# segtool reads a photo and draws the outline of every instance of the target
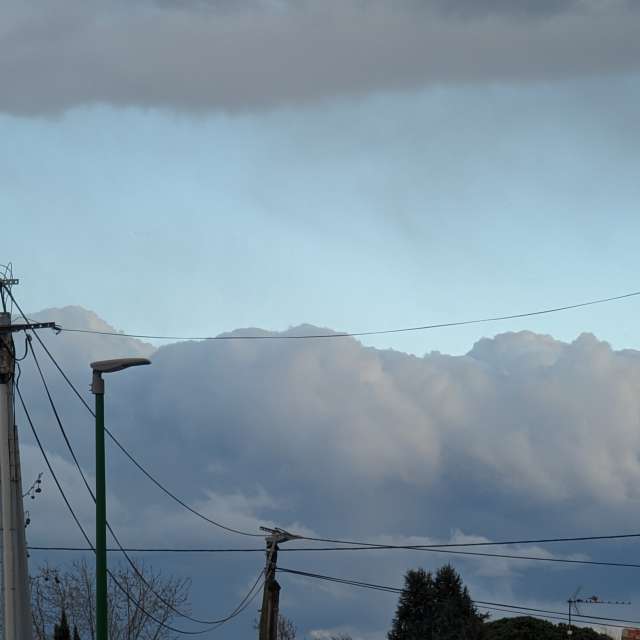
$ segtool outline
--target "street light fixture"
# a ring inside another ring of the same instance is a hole
[[[96,640],[107,640],[107,566],[106,543],[106,492],[104,418],[104,381],[101,374],[117,372],[130,367],[151,364],[147,358],[123,358],[119,359],[92,362],[90,366],[93,372],[91,390],[95,397],[96,473]]]

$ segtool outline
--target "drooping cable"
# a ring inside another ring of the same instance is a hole
[[[479,609],[510,614],[511,617],[526,617],[544,620],[556,620],[567,623],[568,619],[567,615],[538,614],[524,611],[520,611],[514,608],[507,609],[498,607],[492,607],[484,605],[477,605]],[[589,627],[614,628],[619,628],[623,629],[627,626],[610,623],[605,624],[601,623],[584,621],[577,621],[581,624]]]
[[[440,549],[405,547],[397,546],[390,550],[402,550],[440,553],[448,555],[460,555],[485,558],[492,558],[527,561],[532,561],[578,565],[610,567],[640,569],[640,564],[610,561],[587,560],[508,554],[489,553],[446,549]],[[252,553],[264,553],[264,548],[203,548],[131,547],[124,550],[133,553],[155,553],[164,554],[168,553],[187,554]],[[385,551],[382,547],[291,547],[287,546],[281,549],[282,553],[299,552],[347,552],[370,551]],[[56,546],[30,546],[29,550],[41,551],[80,552],[90,550],[84,547]],[[106,549],[111,552],[120,552],[118,547]]]
[[[640,538],[640,533],[629,533],[627,534],[618,534],[591,536],[559,537],[494,541],[450,543],[443,543],[424,545],[400,545],[373,543],[369,542],[304,536],[297,536],[300,540],[346,545],[352,545],[344,548],[393,549],[430,550],[466,547],[510,546],[515,545],[541,544],[575,542],[600,541],[609,540],[632,539]]]
[[[620,295],[597,299],[579,303],[537,310],[528,312],[494,316],[468,320],[457,321],[383,330],[374,330],[355,332],[343,332],[297,335],[279,335],[267,334],[245,335],[191,336],[161,335],[152,335],[74,328],[60,327],[61,331],[73,333],[83,333],[142,339],[212,341],[219,340],[289,340],[360,337],[412,332],[510,320],[549,314],[601,304],[626,299],[640,295],[640,290]]]
[[[342,578],[309,572],[278,567],[277,572],[284,573],[351,586],[392,593],[402,593],[403,589],[395,587],[355,580],[346,578]],[[476,600],[472,600],[473,603],[485,607],[502,607],[506,609],[516,609],[536,613],[542,613],[568,617],[564,612],[523,606],[497,602]],[[640,620],[632,620],[599,616],[592,616],[584,614],[577,614],[571,616],[586,622],[593,620],[608,622],[616,622],[630,624],[640,624]]]
[[[90,548],[95,554],[95,548],[79,520],[64,491],[54,471],[36,430],[19,387],[20,386],[16,386],[16,391],[22,406],[23,410],[39,449],[62,498],[78,528],[82,534]],[[109,571],[109,575],[118,587],[137,608],[155,622],[163,627],[176,633],[191,635],[199,634],[204,632],[193,632],[176,629],[159,620],[145,610],[118,581],[113,574]]]
[[[419,545],[395,545],[329,538],[313,537],[298,535],[299,539],[315,542],[348,545],[344,550],[351,548],[390,549],[424,550],[428,551],[461,547],[497,546],[597,541],[631,539],[640,538],[640,533],[591,536],[555,537],[532,539],[458,543]],[[191,507],[163,485],[137,461],[109,430],[105,426],[105,432],[130,461],[151,481],[168,496],[194,515],[215,526],[229,532],[251,537],[262,537],[262,535],[235,529],[213,520]],[[506,319],[546,313],[613,301],[640,295],[640,292],[633,292],[624,295],[601,299],[564,307],[493,319]],[[77,397],[89,412],[95,416],[94,412],[50,352],[36,331],[33,333],[49,358]],[[573,563],[602,564],[595,561],[587,561],[552,559],[544,559],[533,557],[524,558],[536,561],[561,561]],[[26,317],[10,290],[7,290],[10,298],[22,317],[27,321]],[[445,326],[452,326],[492,320],[491,319],[472,321],[465,321],[461,323],[451,323]],[[324,337],[364,335],[360,334],[333,334]],[[429,325],[421,328],[435,328],[437,325]],[[620,566],[629,566],[628,563],[619,563]],[[227,339],[226,335],[214,338]],[[464,555],[472,555],[469,551]],[[496,557],[510,557],[505,555]],[[126,335],[117,333],[113,335]]]
[[[210,620],[197,618],[178,609],[153,588],[144,575],[138,568],[122,545],[109,522],[107,521],[106,525],[118,548],[122,553],[133,571],[137,576],[151,591],[159,600],[165,606],[177,615],[185,618],[195,623],[209,625],[217,625],[230,620],[229,615],[219,619]],[[67,448],[87,490],[89,493],[93,502],[96,502],[95,494],[88,481],[69,439],[50,391],[45,377],[32,344],[29,339],[28,344],[50,405]],[[258,577],[257,584],[262,573]]]
[[[21,392],[19,386],[16,384],[16,391],[20,401],[21,405],[39,449],[62,498],[73,519],[90,549],[95,553],[95,548],[70,503],[55,473],[40,439]],[[200,630],[185,630],[174,627],[160,620],[144,608],[140,602],[138,602],[120,582],[109,569],[108,574],[115,584],[125,595],[132,604],[145,615],[166,630],[183,635],[202,635],[219,627],[223,622],[218,623],[211,627]],[[237,613],[224,620],[225,623],[230,620],[244,610],[237,607]],[[263,572],[261,572],[252,590],[259,581]],[[243,600],[244,603],[248,595]]]

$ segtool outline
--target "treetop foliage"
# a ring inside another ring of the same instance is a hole
[[[478,613],[458,573],[448,564],[438,570],[435,576],[423,569],[409,570],[405,576],[405,585],[399,599],[399,603],[392,624],[392,628],[388,635],[388,640],[480,640],[484,617]]]
[[[568,628],[566,624],[555,625],[548,621],[522,616],[524,617],[502,618],[485,624],[485,631],[484,640],[566,640]],[[572,640],[610,640],[609,636],[597,632],[592,629],[572,626]]]

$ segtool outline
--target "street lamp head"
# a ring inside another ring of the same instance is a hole
[[[120,359],[116,359],[92,362],[90,366],[95,373],[110,373],[120,371],[130,367],[151,364],[149,360],[145,358],[122,358]]]
[[[122,358],[116,359],[92,362],[90,365],[93,371],[93,379],[91,387],[91,391],[95,394],[101,395],[104,394],[104,382],[102,378],[102,373],[111,373],[120,371],[134,366],[147,365],[152,364],[147,358]]]

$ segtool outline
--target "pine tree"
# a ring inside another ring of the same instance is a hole
[[[78,631],[77,626],[74,625],[73,640],[80,640],[80,636]]]
[[[430,572],[426,572],[422,569],[409,570],[405,576],[405,585],[401,594],[391,630],[388,634],[388,640],[433,640],[434,597],[435,593],[433,577]]]
[[[433,640],[476,640],[481,637],[482,630],[483,616],[479,615],[457,571],[450,565],[445,565],[438,570],[434,582],[435,601],[434,628]]]

